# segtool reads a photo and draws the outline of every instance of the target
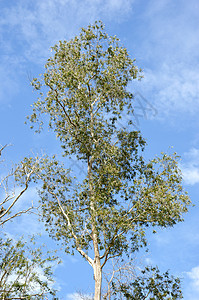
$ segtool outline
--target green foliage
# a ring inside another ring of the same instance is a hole
[[[131,60],[125,48],[119,45],[119,40],[115,37],[110,37],[105,33],[103,24],[99,23],[82,30],[79,36],[68,42],[61,41],[51,49],[55,52],[53,57],[49,59],[45,67],[46,71],[43,76],[42,80],[34,79],[32,83],[35,89],[40,90],[43,86],[48,88],[48,92],[44,100],[42,96],[34,105],[32,115],[30,118],[33,123],[37,122],[42,114],[48,114],[49,118],[49,127],[54,130],[61,141],[66,153],[73,153],[85,157],[100,151],[102,147],[101,140],[97,143],[98,138],[103,136],[103,142],[107,141],[115,129],[115,121],[127,107],[128,114],[133,111],[132,102],[133,94],[126,89],[128,82],[137,77],[138,69],[134,64],[134,60]],[[92,127],[90,116],[91,110],[93,110],[93,114]],[[110,113],[112,122],[107,122],[107,117]],[[95,136],[90,136],[92,131]]]
[[[183,220],[182,215],[190,204],[189,198],[182,188],[182,177],[178,165],[178,158],[176,154],[171,155],[163,154],[159,157],[147,162],[143,157],[145,142],[140,132],[131,129],[132,120],[123,128],[119,128],[117,120],[133,115],[134,98],[132,92],[128,90],[128,83],[140,77],[140,72],[128,53],[116,37],[109,37],[104,30],[104,26],[100,21],[81,30],[80,35],[69,41],[61,41],[52,48],[54,55],[48,59],[43,76],[39,79],[34,79],[32,83],[34,87],[40,94],[38,101],[33,104],[33,113],[29,118],[33,125],[40,125],[36,130],[40,131],[44,120],[43,116],[47,115],[49,123],[49,128],[55,132],[63,150],[63,156],[75,155],[85,166],[87,170],[85,176],[80,177],[78,182],[70,176],[65,164],[61,164],[54,158],[45,157],[38,163],[35,181],[41,180],[44,186],[40,191],[43,219],[51,236],[63,242],[66,250],[72,253],[75,249],[94,267],[97,258],[100,262],[101,269],[111,257],[120,256],[139,249],[147,244],[145,237],[146,228],[150,226],[169,227]],[[27,158],[25,162],[27,167],[31,170],[31,166],[36,164],[36,160]],[[89,256],[94,248],[94,260]]]
[[[48,252],[42,247],[37,248],[35,242],[34,238],[27,242],[22,239],[16,241],[1,234],[0,242],[1,246],[0,253],[0,299],[27,299],[31,300],[54,299],[55,291],[52,286],[54,282],[52,272],[52,263],[59,260]]]
[[[123,284],[118,288],[115,287],[113,282],[113,288],[115,296],[114,299],[118,299],[117,295],[122,295],[122,299],[135,300],[173,300],[182,299],[182,292],[180,286],[180,282],[179,278],[175,278],[172,276],[170,276],[168,271],[163,274],[161,274],[157,267],[146,267],[142,272],[142,276],[137,277],[135,281],[127,285]]]

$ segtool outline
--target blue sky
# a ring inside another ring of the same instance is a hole
[[[131,57],[136,58],[137,64],[144,72],[144,78],[141,82],[132,84],[131,88],[136,94],[137,127],[141,130],[148,143],[147,156],[151,157],[163,151],[170,151],[170,145],[182,158],[181,163],[184,179],[184,185],[195,205],[185,217],[185,222],[180,224],[169,230],[159,231],[155,236],[149,236],[150,244],[150,252],[142,258],[158,265],[164,270],[170,269],[172,273],[183,278],[184,300],[199,300],[199,207],[198,203],[199,181],[199,54],[199,4],[198,0],[160,0],[55,0],[0,0],[0,129],[0,144],[13,144],[6,152],[6,160],[15,162],[20,161],[23,157],[32,153],[41,153],[41,150],[48,153],[56,153],[58,145],[51,133],[46,132],[36,136],[24,123],[25,118],[31,111],[30,105],[37,99],[30,85],[30,78],[42,73],[45,62],[50,55],[50,49],[58,40],[69,39],[79,32],[79,28],[100,19],[105,23],[106,29],[110,35],[117,35],[130,52]],[[63,256],[64,261],[62,265],[56,269],[57,276],[63,299],[67,300],[75,299],[74,293],[79,290],[89,293],[93,288],[92,271],[78,255],[74,257]],[[35,232],[42,226],[29,216],[20,218],[9,229],[13,234],[25,232]],[[23,200],[35,198],[35,189],[31,188]],[[47,243],[52,243],[43,231],[43,238]]]

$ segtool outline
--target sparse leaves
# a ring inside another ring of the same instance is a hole
[[[53,286],[54,282],[52,272],[53,262],[59,262],[56,256],[49,253],[42,247],[36,247],[34,236],[30,241],[25,241],[22,239],[16,241],[1,234],[0,241],[1,245],[0,258],[0,298],[5,300],[12,299],[30,299],[28,300],[54,299],[55,293]]]
[[[180,284],[180,279],[174,277],[170,275],[168,271],[162,274],[157,267],[152,267],[148,266],[142,271],[142,275],[136,278],[137,279],[128,284],[123,283],[118,287],[113,283],[112,287],[115,292],[115,297],[112,299],[118,299],[117,295],[122,294],[122,299],[135,300],[177,300],[183,298],[181,289]]]
[[[0,188],[1,195],[0,200],[0,227],[6,223],[10,220],[25,213],[31,212],[34,207],[32,201],[24,206],[24,208],[18,211],[15,210],[16,204],[20,200],[27,190],[30,184],[33,175],[36,170],[36,164],[38,163],[31,164],[31,168],[28,168],[26,161],[25,161],[13,166],[9,172],[5,175],[5,173],[3,161],[1,161],[0,164],[1,169]],[[4,146],[0,151],[0,154],[4,148]],[[19,183],[20,180],[20,185]]]

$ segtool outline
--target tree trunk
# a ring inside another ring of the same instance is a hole
[[[94,300],[101,300],[101,293],[102,277],[102,271],[101,266],[100,259],[101,258],[97,257],[94,262],[94,266],[93,267],[94,271],[95,287],[95,293]]]
[[[98,233],[96,227],[96,211],[94,203],[95,203],[94,198],[93,188],[92,167],[93,157],[91,156],[92,157],[88,157],[88,175],[89,181],[90,199],[90,203],[92,222],[92,237],[94,249],[94,261],[93,265],[95,284],[95,293],[94,300],[101,300],[101,294],[102,276],[102,272],[98,242]],[[92,138],[94,138],[94,134],[93,115],[93,106],[95,102],[94,100],[94,102],[91,106],[91,121],[90,126],[91,134]]]

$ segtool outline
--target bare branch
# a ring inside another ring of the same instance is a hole
[[[29,176],[27,176],[25,184],[25,186],[15,199],[5,211],[0,215],[0,219],[4,217],[5,215],[9,213],[11,209],[14,205],[24,193],[28,188],[28,184],[30,179],[30,173]],[[32,171],[31,174],[33,173]]]
[[[27,208],[20,210],[22,211],[16,212],[11,215],[13,207],[14,207],[19,200],[24,194],[27,190],[29,186],[31,180],[31,176],[35,173],[36,169],[37,161],[32,165],[30,171],[27,171],[26,163],[22,163],[21,166],[19,165],[14,169],[12,169],[10,173],[2,179],[0,183],[0,187],[4,190],[5,195],[0,204],[0,226],[4,225],[7,222],[12,219],[25,213],[30,212],[30,210],[34,209],[33,202],[32,205]],[[22,185],[21,190],[16,195],[15,190],[15,181],[16,181],[15,177],[19,171],[23,173],[19,175],[23,177],[24,182],[20,185]],[[12,186],[12,190],[10,191],[9,187],[10,183],[13,179]]]
[[[7,146],[8,146],[7,144],[3,146],[0,150],[0,157],[2,152]]]
[[[136,275],[136,268],[135,263],[132,263],[133,259],[131,257],[129,261],[121,261],[121,258],[116,258],[118,259],[112,259],[112,270],[111,270],[108,272],[104,273],[104,277],[107,283],[107,290],[103,297],[105,299],[111,299],[111,296],[113,292],[112,289],[112,285],[113,281],[117,286],[119,286],[124,282],[126,283],[131,282],[135,279]]]

